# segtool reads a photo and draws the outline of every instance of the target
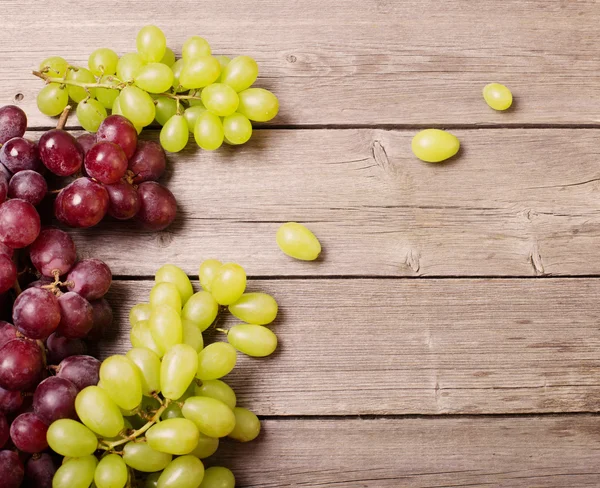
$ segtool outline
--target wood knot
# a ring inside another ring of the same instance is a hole
[[[157,241],[160,247],[168,247],[171,243],[172,242],[174,237],[172,233],[167,231],[165,231],[157,234]]]
[[[536,275],[544,275],[545,273],[544,267],[542,259],[539,248],[536,243],[530,253],[529,259],[532,266]]]
[[[295,55],[289,54],[291,55],[286,56],[286,60],[290,63],[295,63],[297,61],[297,57]]]
[[[14,100],[18,102],[22,101],[24,99],[24,95],[22,93],[18,93],[14,96]]]
[[[386,172],[391,173],[395,173],[395,168],[391,162],[390,162],[385,148],[379,140],[374,140],[371,145],[371,153],[374,160],[377,164],[380,167]]]
[[[411,268],[414,273],[418,273],[420,269],[420,254],[417,250],[407,249],[405,257],[403,264],[408,267]]]

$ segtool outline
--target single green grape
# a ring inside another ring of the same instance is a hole
[[[171,68],[173,73],[173,80],[172,87],[177,94],[181,92],[186,91],[186,88],[180,85],[180,78],[185,62],[183,59],[179,59],[173,64]]]
[[[237,92],[240,92],[250,87],[256,80],[258,76],[258,65],[254,59],[248,56],[237,56],[228,63],[221,76],[221,82],[228,85]]]
[[[75,409],[79,418],[84,425],[97,434],[102,437],[115,437],[124,427],[124,419],[118,407],[110,397],[107,392],[97,386],[88,386],[79,392],[75,401]]]
[[[239,98],[234,89],[224,83],[213,83],[202,90],[201,98],[206,109],[217,115],[222,117],[233,114],[237,109],[239,102]]]
[[[109,455],[102,457],[95,470],[94,481],[96,488],[124,488],[128,480],[128,468],[122,457],[116,454],[109,454]]]
[[[58,468],[52,480],[52,488],[88,488],[94,479],[94,475],[98,461],[96,457],[92,455],[85,456],[71,459]]]
[[[132,82],[139,72],[146,63],[140,54],[136,53],[127,53],[120,58],[117,64],[117,78],[123,82]]]
[[[211,380],[218,379],[230,373],[235,366],[237,358],[236,350],[230,344],[223,342],[216,342],[205,347],[198,355],[198,367],[196,377],[202,380]]]
[[[180,268],[171,264],[166,264],[159,268],[155,275],[155,283],[168,282],[173,283],[177,288],[181,296],[182,304],[185,304],[194,293],[192,285],[186,273]]]
[[[159,96],[155,98],[155,117],[157,122],[162,126],[173,116],[177,113],[177,100],[164,96]]]
[[[185,400],[182,412],[185,418],[191,420],[196,426],[200,432],[208,436],[217,438],[226,436],[232,432],[235,426],[236,419],[232,410],[224,403],[214,398],[205,396],[194,396]]]
[[[219,305],[210,293],[206,291],[201,291],[191,296],[182,311],[182,319],[188,320],[198,327],[202,331],[206,330],[214,321],[218,315]]]
[[[178,344],[169,348],[162,359],[160,370],[160,384],[162,388],[163,397],[173,400],[180,398],[185,392],[194,379],[198,368],[198,354],[194,348],[186,344]]]
[[[232,472],[227,468],[214,466],[206,469],[202,482],[198,488],[235,488],[235,478]]]
[[[133,347],[140,348],[146,348],[152,351],[160,358],[165,353],[156,343],[152,335],[149,320],[140,320],[131,327],[130,334],[130,341]]]
[[[204,467],[202,461],[196,457],[191,455],[186,455],[174,459],[164,470],[158,480],[158,488],[198,488],[199,484],[203,478],[204,474]]]
[[[246,293],[241,296],[239,300],[229,306],[229,311],[237,318],[247,323],[259,325],[266,325],[274,321],[277,315],[278,309],[278,305],[273,297],[265,293],[252,292],[254,293]]]
[[[187,145],[189,138],[189,130],[186,119],[183,115],[174,115],[166,122],[160,133],[160,141],[161,145],[165,150],[173,153],[180,152]]]
[[[138,32],[136,39],[136,45],[138,53],[148,62],[160,62],[166,51],[166,37],[161,29],[153,25],[147,25]]]
[[[220,380],[203,380],[200,385],[196,384],[194,390],[195,396],[201,396],[214,398],[224,403],[232,410],[236,406],[237,400],[236,395],[232,388],[224,382]]]
[[[95,133],[101,124],[107,116],[106,108],[98,101],[93,99],[89,99],[83,101],[78,104],[76,111],[77,118],[84,130]]]
[[[240,265],[233,263],[226,263],[219,268],[211,284],[211,293],[217,302],[221,305],[229,305],[234,303],[241,298],[246,288],[247,280],[245,270]]]
[[[160,63],[164,64],[170,67],[172,67],[176,60],[175,54],[173,50],[166,46],[165,53],[160,61]]]
[[[181,408],[178,404],[179,403],[170,403],[166,408],[161,415],[161,420],[165,420],[175,418],[184,418],[182,413]]]
[[[190,454],[195,456],[200,459],[204,459],[213,455],[217,451],[219,444],[219,439],[208,436],[200,432],[199,437],[198,443],[196,447]]]
[[[205,55],[192,58],[185,60],[180,76],[179,81],[182,86],[188,89],[195,89],[205,87],[215,82],[219,77],[221,70],[220,62],[212,56]]]
[[[190,90],[188,95],[194,98],[191,98],[187,99],[190,106],[200,106],[204,107],[204,106],[201,100],[201,96],[202,88],[198,88],[200,89]]]
[[[142,394],[148,397],[152,396],[152,393],[157,393],[161,391],[161,381],[160,377],[161,367],[161,361],[157,354],[151,350],[143,347],[141,348],[135,347],[126,353],[126,357],[137,366],[142,386]]]
[[[224,139],[230,144],[237,145],[246,143],[250,138],[252,134],[252,125],[249,119],[245,116],[237,112],[225,117],[223,121]]]
[[[206,150],[216,150],[223,144],[223,128],[221,120],[218,116],[210,112],[206,111],[198,117],[194,131],[194,138],[199,147]]]
[[[79,67],[80,68],[72,68],[67,71],[66,80],[68,81],[80,83],[96,83],[96,80],[93,74],[87,69]],[[80,102],[89,96],[95,99],[95,88],[85,88],[74,85],[67,85],[67,91],[71,99],[77,103]]]
[[[196,58],[200,56],[211,56],[211,49],[209,44],[204,38],[197,36],[190,36],[184,43],[182,49],[182,58],[185,60]]]
[[[112,75],[116,73],[119,57],[113,50],[106,48],[99,48],[91,53],[88,60],[88,66],[92,74],[99,77],[105,75]]]
[[[441,162],[450,158],[456,154],[460,147],[460,142],[456,137],[447,131],[436,129],[426,129],[418,133],[413,137],[411,145],[414,155],[422,161],[432,163]]]
[[[148,93],[135,86],[126,86],[121,92],[118,98],[120,107],[124,116],[130,120],[134,125],[143,127],[151,124],[155,117],[155,107],[154,102]]]
[[[487,104],[493,109],[499,111],[507,110],[512,104],[513,99],[511,91],[504,85],[497,83],[493,83],[486,85],[483,89],[483,96]]]
[[[143,472],[155,472],[163,469],[172,461],[172,455],[168,453],[158,451],[150,447],[148,443],[136,442],[131,441],[124,445],[123,452],[123,459],[127,465],[136,470]]]
[[[183,318],[182,321],[183,343],[188,345],[192,347],[197,353],[201,351],[204,346],[204,342],[202,332],[200,328],[195,324],[189,320]]]
[[[221,68],[221,76],[219,77],[219,81],[222,82],[221,79],[224,71],[227,65],[230,63],[231,59],[230,57],[223,55],[215,55],[214,57],[219,61]]]
[[[153,339],[162,352],[160,355],[162,357],[167,350],[174,345],[182,343],[183,336],[180,314],[172,308],[166,305],[161,305],[153,309],[149,322]]]
[[[105,109],[111,109],[116,99],[119,95],[120,91],[118,89],[102,88],[96,88],[96,97],[98,101],[102,104]],[[114,77],[113,75],[106,75],[101,77],[100,83],[109,85],[113,86],[117,86],[119,83]]]
[[[51,449],[62,456],[75,457],[86,456],[95,452],[98,444],[98,440],[92,431],[87,427],[81,423],[70,419],[60,419],[53,422],[48,429],[46,437],[49,445]]]
[[[191,453],[197,445],[199,437],[199,432],[194,422],[186,418],[173,418],[158,423],[151,427],[146,433],[146,440],[148,445],[155,450],[175,455],[183,455]]]
[[[161,93],[165,92],[171,88],[173,81],[173,73],[170,67],[158,62],[147,64],[141,68],[135,78],[135,84],[144,91],[151,93]]]
[[[277,97],[269,91],[261,88],[249,88],[239,93],[239,105],[237,111],[245,116],[252,121],[263,122],[269,121],[277,115],[279,108],[279,103]]]
[[[67,61],[63,58],[59,56],[52,56],[42,61],[38,70],[44,73],[49,77],[59,77],[61,78],[65,75],[69,65]]]
[[[316,260],[321,252],[321,244],[314,234],[307,228],[303,225],[295,222],[289,222],[280,226],[276,235],[276,241],[280,249],[289,256],[299,260],[310,261]]]
[[[119,407],[127,410],[131,410],[137,407],[140,403],[142,399],[142,386],[140,374],[136,365],[124,355],[113,355],[104,360],[100,368],[99,376],[103,387],[111,398]]]
[[[206,108],[202,105],[198,105],[194,106],[191,106],[185,110],[184,115],[188,128],[189,132],[193,133],[198,118],[202,113],[206,111]]]
[[[166,305],[170,307],[174,310],[179,313],[182,307],[182,303],[181,296],[177,287],[173,283],[167,282],[160,282],[155,284],[151,290],[149,299],[151,307],[155,308],[161,305]]]
[[[68,104],[68,98],[69,98],[67,90],[57,83],[50,83],[41,89],[37,96],[37,106],[42,113],[48,116],[56,116],[60,114]]]
[[[158,488],[158,480],[162,472],[161,470],[160,472],[152,473],[147,477],[143,486],[143,488]]]
[[[261,325],[249,324],[240,324],[230,328],[227,335],[228,341],[234,348],[243,353],[253,357],[266,357],[274,352],[278,343],[276,335],[269,329]]]
[[[221,262],[215,259],[207,259],[200,265],[199,270],[199,277],[200,283],[203,289],[209,292],[211,291],[211,285],[213,280],[217,273],[218,269],[222,266]]]
[[[148,415],[152,416],[155,412],[155,411],[161,407],[161,404],[158,399],[150,396],[143,396],[142,401],[140,405],[140,411]],[[146,423],[145,419],[142,419],[143,423]],[[136,415],[136,417],[140,417]]]
[[[241,442],[248,442],[254,440],[259,435],[261,428],[260,421],[254,413],[249,410],[242,407],[235,407],[233,411],[236,423],[234,429],[227,436]]]

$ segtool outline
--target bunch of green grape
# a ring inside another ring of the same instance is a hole
[[[93,482],[97,488],[122,488],[126,486],[173,488],[234,488],[235,479],[231,471],[223,467],[205,469],[201,460],[215,453],[222,437],[229,437],[242,442],[252,441],[260,434],[260,420],[250,410],[237,406],[236,394],[221,378],[231,372],[236,364],[237,351],[256,357],[268,356],[278,345],[276,335],[265,326],[274,320],[278,311],[277,302],[270,295],[262,293],[246,293],[246,273],[242,267],[233,263],[223,264],[216,260],[206,260],[200,267],[199,275],[203,290],[195,293],[186,274],[175,265],[165,265],[158,270],[148,303],[135,305],[130,312],[132,348],[126,354],[110,356],[101,363],[98,383],[84,387],[76,396],[75,408],[79,421],[64,417],[52,423],[46,434],[49,447],[66,459],[53,478],[53,488],[88,487]],[[215,342],[205,347],[202,333],[214,324],[218,315],[225,307],[243,323],[221,331],[227,334],[228,342]]]
[[[217,150],[224,142],[233,145],[243,144],[251,138],[253,122],[265,122],[274,118],[280,109],[277,97],[267,89],[252,87],[258,76],[258,64],[250,56],[238,56],[231,59],[226,56],[213,56],[208,41],[198,36],[189,37],[182,46],[182,59],[177,60],[173,51],[167,47],[165,35],[158,27],[150,25],[142,28],[137,35],[137,52],[119,56],[109,48],[96,49],[89,57],[88,68],[72,66],[62,57],[54,56],[43,61],[35,74],[45,80],[47,84],[38,94],[37,104],[41,112],[49,116],[59,115],[71,100],[77,104],[76,114],[82,128],[94,133],[109,113],[123,115],[133,123],[139,132],[155,120],[161,125],[160,142],[166,151],[179,152],[186,146],[191,133],[199,146],[206,150]]]

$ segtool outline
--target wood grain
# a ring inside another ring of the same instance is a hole
[[[89,54],[98,47],[111,47],[121,54],[135,50],[135,35],[144,24],[157,23],[166,33],[169,44],[179,53],[183,42],[190,35],[203,35],[210,41],[216,54],[250,54],[258,60],[262,74],[257,85],[272,89],[281,99],[281,114],[273,123],[281,125],[363,124],[491,124],[599,124],[596,102],[600,97],[600,87],[595,79],[600,66],[597,52],[600,11],[595,1],[533,0],[452,0],[362,1],[307,0],[300,3],[269,0],[247,4],[232,0],[205,0],[200,10],[195,3],[169,0],[129,1],[126,6],[114,1],[92,2],[82,9],[77,1],[51,1],[42,10],[36,2],[4,1],[0,21],[0,105],[16,100],[28,113],[32,127],[53,125],[35,107],[35,97],[43,85],[29,74],[48,55],[62,55],[74,64],[86,66]],[[480,94],[484,85],[493,81],[508,84],[515,94],[515,108],[507,113],[497,113],[487,107]]]

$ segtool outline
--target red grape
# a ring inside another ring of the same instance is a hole
[[[80,145],[82,149],[85,156],[91,147],[96,144],[97,140],[95,134],[85,133],[77,137],[77,141]]]
[[[67,286],[69,290],[75,292],[88,300],[96,300],[104,296],[110,287],[112,280],[112,274],[110,269],[103,261],[96,259],[86,259],[75,264],[67,276]]]
[[[10,436],[15,446],[20,450],[27,453],[38,453],[49,447],[46,438],[46,433],[49,427],[39,416],[34,413],[28,412],[20,415],[13,420],[10,430]]]
[[[135,174],[133,182],[137,184],[146,181],[156,181],[161,177],[165,170],[166,166],[166,159],[164,150],[159,143],[152,141],[139,141],[137,145],[136,151],[129,163],[129,169]]]
[[[0,164],[0,179],[3,179],[7,181],[8,182],[12,176],[12,174],[1,162]]]
[[[101,141],[94,145],[86,155],[84,164],[87,174],[98,181],[105,184],[112,184],[117,182],[126,174],[128,163],[127,157],[121,147],[114,143],[106,141]]]
[[[56,376],[67,379],[74,383],[76,387],[80,390],[88,386],[96,385],[99,381],[99,371],[101,362],[92,356],[82,355],[71,356],[63,360],[59,365]]]
[[[18,296],[13,305],[13,323],[18,330],[25,335],[33,339],[45,339],[58,328],[61,318],[61,309],[59,305],[59,301],[54,294],[45,289],[32,287],[25,290]]]
[[[33,399],[33,407],[36,414],[45,422],[49,425],[56,420],[63,418],[67,418],[76,419],[75,404],[75,399],[79,391],[73,382],[57,376],[51,376],[40,383],[36,388]]]
[[[30,256],[32,263],[39,272],[44,276],[49,277],[53,277],[56,271],[60,275],[64,275],[71,269],[77,258],[75,245],[73,239],[65,232],[56,228],[48,228],[41,231],[37,239],[30,247]]]
[[[18,199],[11,199],[0,205],[0,241],[14,249],[22,248],[27,246],[34,242],[40,231],[40,218],[34,206],[24,200]]]
[[[88,336],[89,339],[99,339],[103,337],[112,324],[113,316],[112,308],[105,298],[101,298],[101,299],[90,302],[93,308],[93,327]]]
[[[17,278],[17,269],[15,264],[9,256],[0,253],[0,293],[3,293],[9,290],[14,284]]]
[[[59,176],[70,176],[80,170],[83,162],[83,150],[74,137],[66,131],[59,129],[52,129],[41,136],[38,144],[40,157],[45,166],[53,173]]]
[[[69,339],[84,338],[91,329],[93,325],[93,311],[92,307],[88,301],[80,295],[74,292],[69,292],[60,296],[58,300],[60,307],[60,312],[61,316],[57,331],[61,335]]]
[[[68,339],[60,335],[56,333],[51,334],[46,341],[46,346],[48,350],[47,360],[49,364],[57,364],[67,357],[75,355],[81,355],[87,353],[87,347],[84,341],[80,339]]]
[[[45,178],[37,172],[32,170],[25,170],[17,173],[11,178],[8,189],[8,194],[10,198],[20,198],[36,206],[41,202],[46,195],[48,190]]]
[[[162,230],[170,225],[175,220],[177,205],[175,198],[171,192],[166,188],[153,181],[148,181],[139,185],[138,189],[138,193],[141,203],[137,218],[148,228],[155,231]]]
[[[7,420],[4,414],[0,412],[0,449],[4,447],[10,436],[9,429],[9,425]]]
[[[30,170],[39,171],[42,167],[39,158],[38,148],[36,143],[21,137],[15,137],[4,144],[0,150],[0,162],[11,172],[16,175],[19,171]]]
[[[28,460],[25,466],[25,486],[29,488],[52,488],[52,483],[53,477],[57,469],[57,467],[51,455],[47,453],[41,453],[33,456]]]
[[[13,339],[17,338],[17,329],[11,324],[7,322],[0,320],[0,348],[5,344]]]
[[[62,222],[72,227],[91,227],[99,223],[106,214],[108,209],[108,194],[105,188],[100,184],[88,178],[79,178],[70,184],[61,191],[55,203],[55,213],[57,218]]]
[[[4,144],[9,140],[15,137],[22,137],[26,131],[27,125],[27,118],[25,112],[19,107],[13,105],[9,105],[0,108],[0,144]]]
[[[7,390],[0,387],[0,412],[7,414],[13,413],[18,411],[21,407],[23,403],[23,398],[20,391],[16,390]]]
[[[44,368],[43,352],[36,342],[26,339],[15,339],[5,344],[0,350],[0,387],[9,390],[27,390],[35,386],[40,379]]]
[[[133,218],[139,210],[140,204],[137,190],[130,184],[122,180],[114,184],[105,186],[109,196],[109,203],[108,214],[117,219],[121,220],[125,220]]]
[[[9,185],[6,179],[1,174],[0,177],[0,204],[4,202],[6,199],[8,195],[8,189]]]
[[[24,468],[19,456],[15,451],[4,450],[0,452],[0,480],[2,480],[2,488],[18,488],[20,487],[24,477]]]
[[[5,255],[12,259],[13,256],[13,249],[0,242],[0,255]]]
[[[132,123],[127,119],[120,115],[110,115],[102,122],[96,134],[97,141],[107,141],[112,142],[120,146],[129,160],[132,157],[136,149],[137,141],[137,131]]]

